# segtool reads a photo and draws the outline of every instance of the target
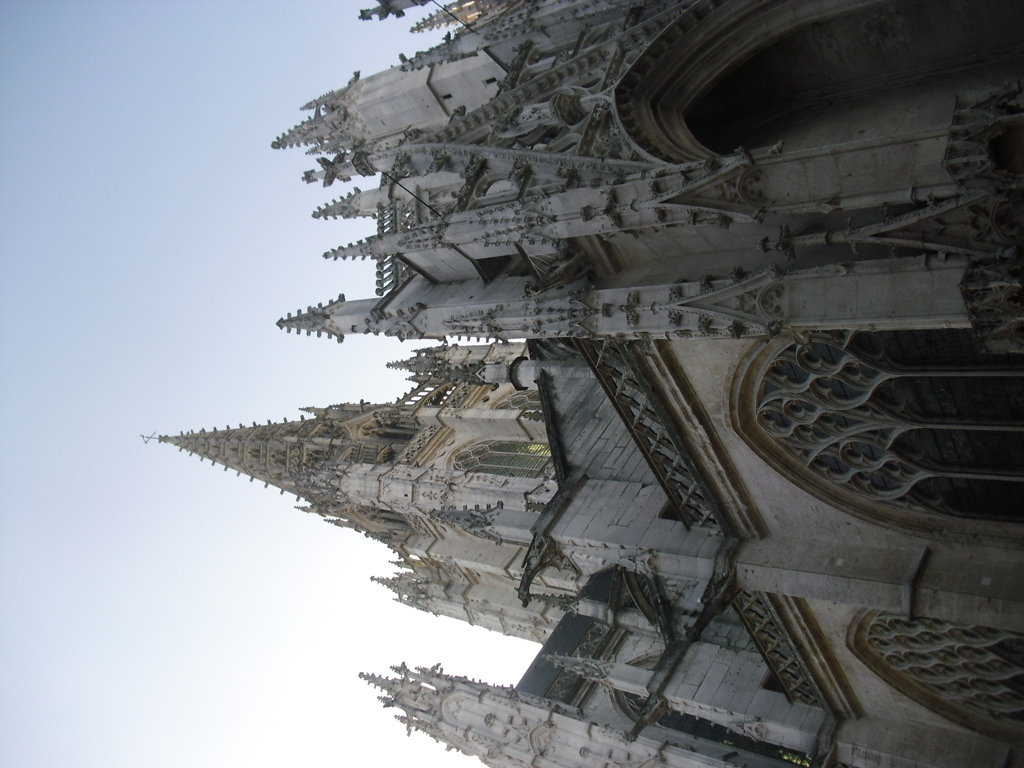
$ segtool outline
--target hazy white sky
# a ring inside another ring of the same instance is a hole
[[[407,30],[421,13],[379,23],[356,20],[366,1],[302,2],[57,2],[0,0],[0,403],[0,765],[16,768],[90,768],[385,765],[450,766],[470,763],[417,733],[408,739],[357,674],[405,661],[508,684],[520,676],[539,647],[404,608],[367,577],[391,573],[385,547],[292,509],[293,500],[158,444],[144,445],[138,435],[297,416],[298,406],[395,398],[407,382],[383,365],[412,351],[393,339],[348,337],[344,344],[285,334],[273,325],[280,315],[344,292],[351,298],[372,296],[372,267],[321,260],[321,252],[373,232],[373,222],[313,221],[311,210],[345,190],[303,185],[300,173],[315,164],[299,150],[272,151],[269,142],[302,118],[299,105],[346,82],[355,68],[368,75],[433,42]]]

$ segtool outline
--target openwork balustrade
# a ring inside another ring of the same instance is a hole
[[[635,364],[628,344],[620,345],[610,341],[602,345],[591,341],[577,340],[576,345],[583,354],[636,444],[665,491],[678,519],[688,526],[719,529],[714,507],[715,502],[707,490],[689,456],[684,442],[660,397],[649,385]]]
[[[813,705],[819,705],[810,674],[804,669],[797,652],[771,606],[769,596],[761,592],[741,591],[734,599],[732,605],[789,701]]]

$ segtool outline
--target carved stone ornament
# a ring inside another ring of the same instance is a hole
[[[331,186],[335,180],[340,180],[346,182],[350,180],[349,176],[345,175],[343,168],[347,153],[341,152],[335,156],[333,160],[323,157],[317,158],[317,161],[323,170],[324,174],[322,183],[324,187]]]
[[[945,157],[943,164],[960,186],[970,188],[986,188],[994,190],[1008,190],[1018,188],[1024,169],[1019,166],[1020,145],[1024,140],[1024,105],[1021,82],[1015,81],[993,90],[964,93],[958,96]]]
[[[979,260],[966,271],[960,288],[970,316],[972,326],[986,350],[993,353],[1024,353],[1024,260],[1012,252],[1006,256]]]
[[[373,176],[379,171],[370,160],[369,155],[365,150],[356,150],[353,154],[351,159],[352,165],[356,172],[363,176]]]
[[[429,513],[430,517],[439,523],[454,526],[474,536],[490,540],[500,544],[503,540],[495,531],[493,527],[494,520],[500,510],[499,508],[491,508],[489,504],[487,509],[480,509],[479,504],[473,509],[457,510],[453,508],[437,510]]]
[[[593,659],[547,654],[544,658],[559,667],[592,682],[603,682],[608,679],[608,673],[611,662],[603,662]]]

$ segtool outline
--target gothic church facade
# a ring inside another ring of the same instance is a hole
[[[395,403],[312,407],[300,421],[161,437],[165,442],[298,496],[313,514],[386,543],[404,567],[382,582],[406,605],[542,643],[542,651],[515,688],[492,686],[424,668],[365,675],[404,724],[498,768],[725,767],[943,768],[1024,766],[1024,314],[1020,247],[1024,244],[1024,4],[1010,0],[965,3],[941,0],[458,0],[419,23],[420,30],[451,24],[445,43],[307,103],[308,117],[274,141],[274,148],[304,147],[317,161],[303,179],[326,186],[363,176],[380,182],[323,204],[314,218],[375,218],[376,234],[324,254],[326,259],[374,259],[377,296],[323,301],[277,322],[284,329],[335,340],[366,333],[443,341],[396,365],[409,371],[413,389]],[[361,15],[382,20],[427,0],[388,0]]]

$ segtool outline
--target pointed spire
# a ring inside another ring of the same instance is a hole
[[[282,134],[271,143],[272,148],[277,149],[305,146],[312,146],[319,151],[327,152],[332,149],[341,155],[340,161],[344,161],[344,153],[359,141],[358,137],[350,135],[347,129],[349,125],[349,107],[354,103],[357,93],[362,87],[357,78],[353,78],[345,87],[329,92],[306,104],[301,108],[306,111],[312,111],[313,115]],[[341,178],[347,174],[340,165],[336,167],[336,177]]]
[[[162,435],[158,441],[173,445],[227,469],[301,496],[317,505],[316,511],[336,508],[338,504],[365,503],[342,496],[335,475],[324,476],[324,469],[346,470],[353,465],[376,465],[389,460],[407,444],[414,431],[404,428],[403,415],[392,405],[383,407],[366,404],[343,405],[322,409],[306,409],[316,417],[276,423],[268,420],[266,425],[195,431],[173,436]],[[364,502],[373,505],[375,500]]]
[[[311,306],[307,307],[306,311],[296,310],[295,317],[289,312],[285,318],[280,318],[276,323],[278,327],[284,329],[290,333],[293,329],[300,333],[305,330],[307,337],[315,332],[318,338],[325,334],[331,338],[335,338],[338,343],[342,343],[345,335],[333,327],[327,325],[333,314],[337,314],[346,302],[345,294],[339,294],[338,300],[328,303],[326,309],[322,302],[315,308]],[[374,301],[354,302],[358,304],[374,304]]]
[[[281,135],[270,144],[273,149],[289,148],[300,146],[312,146],[323,151],[328,151],[332,144],[332,140],[337,143],[338,134],[343,135],[345,124],[347,120],[347,110],[326,110],[321,114],[315,115],[303,121]]]
[[[362,672],[359,677],[386,692],[379,698],[385,707],[398,707],[406,713],[397,717],[410,733],[413,729],[422,731],[438,741],[467,754],[494,757],[488,746],[496,747],[507,741],[508,729],[502,725],[510,714],[517,715],[517,722],[527,726],[527,730],[543,722],[549,722],[555,711],[580,718],[582,713],[561,706],[525,693],[521,694],[510,687],[493,686],[463,677],[445,674],[439,664],[430,668],[420,667],[410,670],[404,663],[391,669],[401,677],[391,678]],[[460,713],[474,717],[487,711],[484,723],[487,728],[495,726],[494,730],[486,733],[487,741],[466,740],[467,727],[472,721],[460,718]],[[472,707],[445,711],[440,703],[455,690],[464,694],[466,699],[478,703]],[[488,744],[480,751],[481,744]]]
[[[359,677],[385,692],[387,700],[385,706],[398,706],[409,712],[429,712],[440,701],[441,697],[460,687],[478,693],[491,692],[506,696],[510,688],[489,685],[461,676],[445,674],[440,663],[430,667],[417,667],[410,669],[404,662],[390,668],[398,677],[391,678],[371,673],[359,673]]]
[[[414,350],[414,356],[403,360],[389,362],[385,365],[391,369],[408,371],[413,374],[408,380],[420,381],[432,378],[444,378],[439,374],[446,373],[451,366],[444,354],[446,347],[431,347]]]
[[[302,111],[311,111],[315,110],[322,104],[336,104],[341,103],[344,98],[355,83],[359,82],[361,73],[357,69],[343,88],[332,90],[306,103],[299,109]]]
[[[430,596],[427,590],[425,582],[414,575],[408,574],[401,574],[391,577],[371,577],[371,581],[381,585],[395,593],[395,601],[430,613],[436,613],[430,606]]]
[[[331,201],[331,203],[319,207],[313,212],[312,217],[326,220],[328,218],[336,219],[340,217],[344,219],[350,219],[362,216],[369,216],[374,215],[360,208],[357,199],[364,193],[356,186],[351,192],[344,196]]]
[[[393,696],[397,689],[396,680],[371,673],[361,673],[357,676],[361,679]]]
[[[450,382],[466,382],[474,384],[485,384],[482,374],[487,364],[481,354],[472,355],[455,364],[450,358],[453,351],[460,349],[459,345],[446,345],[417,349],[413,357],[387,363],[388,368],[408,371],[412,373],[408,380],[420,382],[431,380]],[[477,350],[486,351],[489,347],[462,347],[463,350]]]
[[[268,421],[268,425],[219,429],[183,433],[177,436],[159,436],[159,442],[171,444],[211,462],[276,487],[298,494],[304,478],[337,455],[349,442],[349,433],[341,422],[331,419],[317,418],[308,420],[274,423]]]
[[[376,254],[372,251],[372,247],[376,239],[376,236],[371,236],[359,241],[327,251],[323,255],[324,259],[342,260],[359,258],[361,260],[368,258],[375,258]]]
[[[345,333],[369,333],[368,328],[372,321],[373,311],[379,300],[371,299],[347,302],[342,293],[337,300],[321,304],[316,307],[307,307],[306,311],[298,310],[294,316],[290,313],[277,321],[277,326],[290,333],[293,329],[299,332],[305,331],[307,336],[315,332],[319,336],[325,334],[336,339],[341,343]]]
[[[386,693],[378,699],[387,707],[398,707],[406,711],[409,715],[421,717],[426,714],[434,714],[438,712],[442,695],[454,690],[454,680],[440,672],[440,664],[430,669],[420,668],[412,671],[403,663],[390,669],[399,677],[391,678],[369,673],[359,673],[359,677]]]

